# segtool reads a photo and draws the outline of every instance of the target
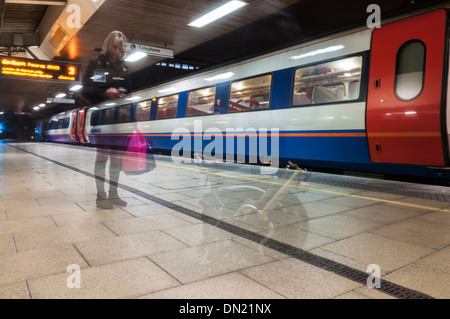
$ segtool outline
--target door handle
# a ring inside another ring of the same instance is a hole
[[[379,89],[381,86],[381,78],[377,78],[379,79],[375,79],[374,83],[374,87],[375,89]]]

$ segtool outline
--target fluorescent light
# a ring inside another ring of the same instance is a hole
[[[62,98],[66,96],[66,94],[65,93],[61,93],[55,96],[57,98]]]
[[[360,66],[354,61],[352,60],[344,60],[338,64],[338,67],[345,71],[349,71],[358,67]]]
[[[42,103],[37,106],[41,107],[45,107],[47,105],[43,103]]]
[[[81,89],[82,87],[82,85],[75,85],[71,87],[70,90],[73,91],[77,91]]]
[[[125,61],[130,62],[134,62],[141,59],[148,55],[145,52],[137,51],[128,56],[125,60]]]
[[[39,106],[35,106],[34,108],[33,106],[33,110],[37,111],[41,108]]]
[[[246,5],[247,5],[247,3],[242,1],[235,0],[231,1],[230,1],[216,9],[206,14],[192,22],[187,25],[199,28],[200,28],[236,10]]]
[[[209,78],[205,78],[206,81],[211,81],[215,80],[226,79],[231,77],[235,74],[232,72],[228,72],[220,74],[219,74],[215,76]]]
[[[331,46],[323,49],[319,49],[308,53],[295,56],[292,56],[291,59],[298,59],[313,56],[320,54],[331,52],[343,49],[344,47],[344,45],[334,45],[336,46]]]

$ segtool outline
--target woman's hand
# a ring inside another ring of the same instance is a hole
[[[111,87],[106,90],[105,94],[104,94],[106,98],[111,99],[119,98],[123,96],[123,94],[117,89],[113,87]]]

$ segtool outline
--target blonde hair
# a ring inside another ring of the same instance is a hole
[[[120,31],[113,31],[108,35],[104,41],[102,49],[102,53],[106,56],[113,42],[116,38],[120,40],[122,44],[122,48],[119,59],[122,61],[124,58],[126,54],[127,39],[125,35]]]

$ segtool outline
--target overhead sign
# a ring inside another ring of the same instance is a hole
[[[71,99],[55,98],[47,98],[46,104],[47,103],[60,103],[75,104],[75,99]]]
[[[140,44],[132,43],[127,43],[127,51],[130,53],[137,51],[143,52],[149,55],[160,56],[162,57],[173,58],[173,49],[160,48],[158,47]]]
[[[46,80],[60,82],[80,82],[80,73],[81,69],[80,65],[50,61],[35,60],[9,57],[2,57],[0,64],[0,76],[4,77],[21,78],[41,80]]]

